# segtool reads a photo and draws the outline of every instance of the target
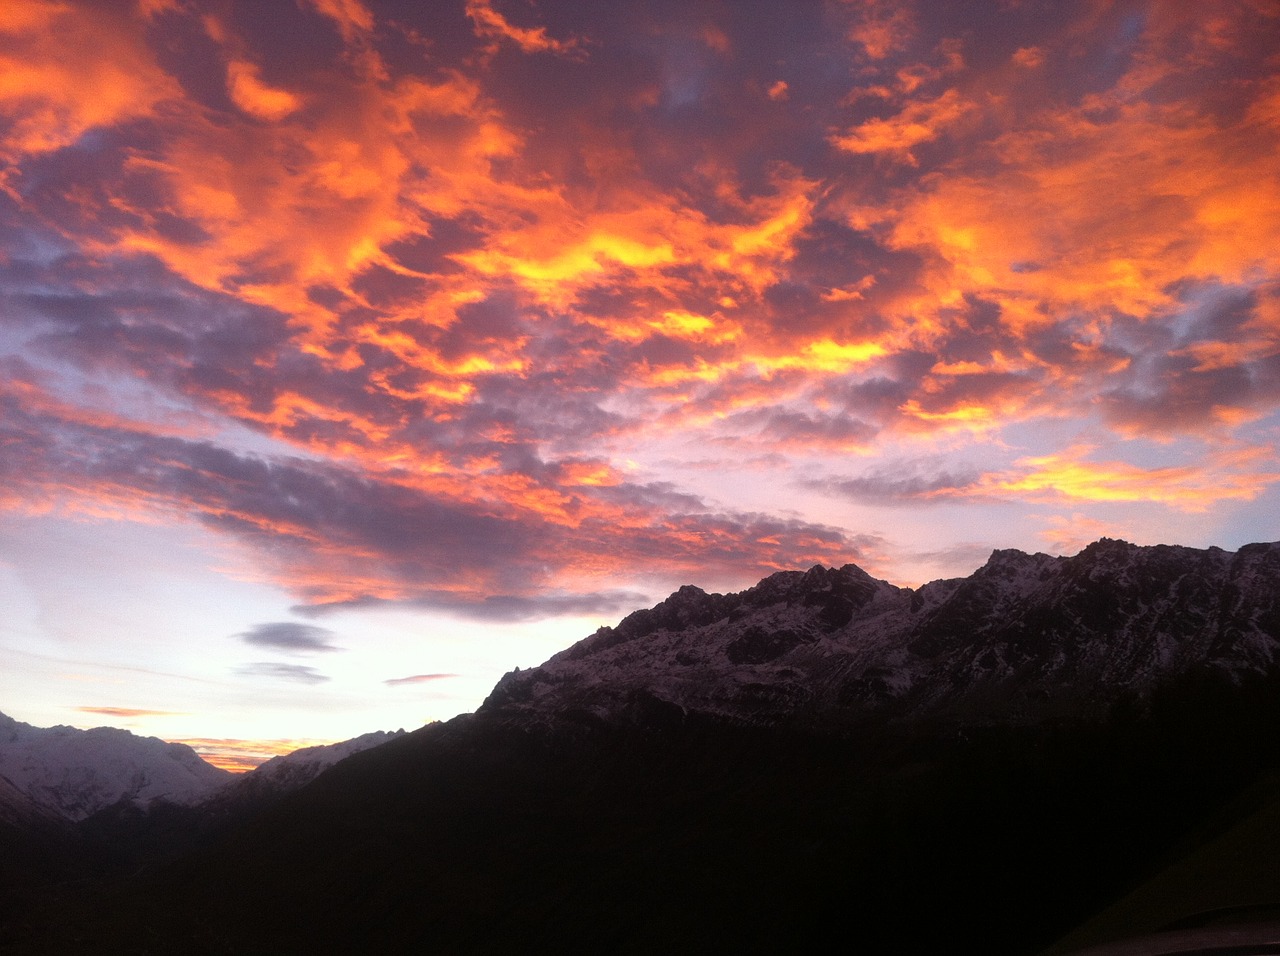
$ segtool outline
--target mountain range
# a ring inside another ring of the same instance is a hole
[[[8,888],[15,902],[0,929],[4,952],[655,952],[757,952],[830,946],[877,952],[1035,953],[1127,891],[1280,794],[1280,626],[1280,544],[1252,544],[1231,552],[1100,540],[1071,558],[999,550],[974,575],[908,589],[874,579],[853,565],[776,573],[740,594],[710,594],[690,585],[569,647],[539,667],[506,674],[477,712],[389,739],[370,737],[320,756],[283,758],[202,800],[174,800],[178,788],[128,776],[121,800],[50,837],[50,793],[65,819],[89,808],[62,787],[0,786],[0,832],[58,848],[40,886]],[[1280,879],[1254,881],[1247,904],[1280,900]]]
[[[206,763],[191,747],[106,726],[83,730],[65,726],[38,728],[0,714],[0,821],[20,811],[78,823],[112,808],[146,809],[157,803],[191,806],[209,802],[220,804],[269,800],[305,785],[339,760],[405,733],[377,731],[335,744],[304,748],[272,758],[246,774],[235,774]]]
[[[506,675],[483,707],[512,716],[622,720],[632,710],[703,714],[736,723],[806,725],[827,730],[865,714],[910,721],[945,717],[962,723],[1035,723],[1057,714],[1096,715],[1119,698],[1146,698],[1160,683],[1195,668],[1207,668],[1235,682],[1271,670],[1280,650],[1276,581],[1280,580],[1280,546],[1251,544],[1234,553],[1165,546],[1142,548],[1103,538],[1072,558],[999,550],[969,578],[936,581],[914,590],[874,579],[855,565],[777,573],[739,594],[718,595],[687,585],[654,608],[635,612],[614,628],[605,627],[536,668]]]

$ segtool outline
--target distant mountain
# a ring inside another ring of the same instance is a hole
[[[222,808],[251,806],[274,799],[305,785],[339,760],[402,735],[405,731],[375,732],[332,744],[305,748],[272,758],[246,774],[235,774],[207,764],[191,747],[108,727],[81,730],[66,726],[38,728],[0,714],[0,822],[22,823],[36,816],[82,821],[109,808],[144,810],[156,801],[185,806],[215,804]]]
[[[65,726],[38,728],[0,714],[0,776],[35,804],[76,822],[124,800],[142,806],[158,799],[178,803],[194,803],[232,779],[235,775],[206,763],[190,747],[107,727],[81,730]]]
[[[227,774],[216,786],[183,800],[163,799],[148,801],[122,799],[78,822],[74,833],[86,844],[87,850],[101,874],[127,872],[163,864],[215,843],[238,826],[265,812],[290,794],[312,782],[326,770],[355,753],[370,749],[404,734],[403,730],[392,732],[376,732],[333,744],[306,748],[273,758],[245,774]]]
[[[287,754],[271,758],[252,770],[228,782],[206,798],[208,803],[221,806],[254,806],[273,801],[309,783],[330,767],[352,755],[383,744],[404,735],[405,731],[401,729],[394,731],[377,731],[332,744],[302,748]]]
[[[914,590],[874,579],[854,565],[776,573],[740,594],[719,595],[687,585],[652,609],[638,611],[533,668],[505,675],[480,710],[516,719],[636,722],[703,716],[744,725],[781,725],[831,730],[869,715],[909,722],[935,719],[1003,725],[1103,713],[1118,700],[1145,700],[1160,683],[1199,667],[1236,681],[1274,669],[1280,645],[1280,544],[1249,545],[1234,553],[1166,546],[1142,547],[1104,538],[1071,558],[1001,550],[969,578],[937,581]]]
[[[542,666],[504,676],[477,713],[426,727],[355,754],[163,866],[145,864],[107,897],[53,895],[8,930],[14,954],[133,952],[142,935],[157,952],[245,953],[772,952],[841,948],[878,953],[953,952],[1032,954],[1205,837],[1232,827],[1238,795],[1280,769],[1280,544],[1249,545],[1235,552],[1135,545],[1103,539],[1071,558],[999,550],[974,575],[906,590],[875,579],[854,566],[779,573],[738,594],[717,595],[690,586],[559,653]],[[261,784],[310,775],[303,756],[262,768]],[[198,818],[181,816],[173,828],[199,827]]]

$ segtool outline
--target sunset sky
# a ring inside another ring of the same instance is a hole
[[[0,711],[37,725],[116,726],[249,757],[472,711],[503,671],[529,665],[684,584],[737,591],[775,570],[852,563],[899,585],[971,573],[998,546],[1069,555],[1098,537],[1231,549],[1280,534],[1280,4],[1242,2],[599,2],[595,0],[5,0],[0,6]]]

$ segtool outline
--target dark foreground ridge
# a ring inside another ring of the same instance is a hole
[[[477,713],[425,728],[344,760],[295,793],[210,823],[155,806],[125,834],[101,823],[86,845],[87,822],[52,839],[60,854],[31,885],[12,889],[0,940],[3,953],[600,953],[809,951],[837,944],[848,951],[1034,953],[1181,856],[1230,833],[1239,819],[1266,820],[1280,765],[1280,545],[1251,545],[1236,551],[1140,547],[1104,539],[1069,559],[1002,550],[970,577],[901,590],[852,567],[778,573],[739,595],[712,595],[690,586],[569,648],[540,667],[507,675]],[[1246,905],[1280,900],[1280,877],[1252,881]],[[0,833],[30,854],[39,829],[16,823]],[[1254,822],[1250,845],[1272,855]],[[1147,929],[1138,918],[1106,932]]]

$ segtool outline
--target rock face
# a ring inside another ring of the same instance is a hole
[[[233,778],[232,774],[204,762],[190,747],[107,727],[81,730],[66,726],[38,728],[0,714],[0,776],[35,804],[76,822],[123,800],[144,806],[158,799],[180,804],[196,802]]]
[[[509,673],[497,685],[480,711],[533,721],[558,717],[621,724],[699,715],[746,725],[828,726],[874,714],[893,720],[945,719],[973,724],[1035,722],[1063,713],[1079,717],[1124,699],[1141,702],[1159,682],[1201,666],[1238,678],[1272,669],[1280,649],[1280,543],[1247,545],[1236,552],[1168,546],[1141,547],[1104,538],[1071,558],[1000,549],[969,578],[933,582],[915,590],[874,579],[854,565],[777,573],[738,594],[718,595],[688,585],[651,609],[637,611],[612,628],[605,627],[534,669]]]

